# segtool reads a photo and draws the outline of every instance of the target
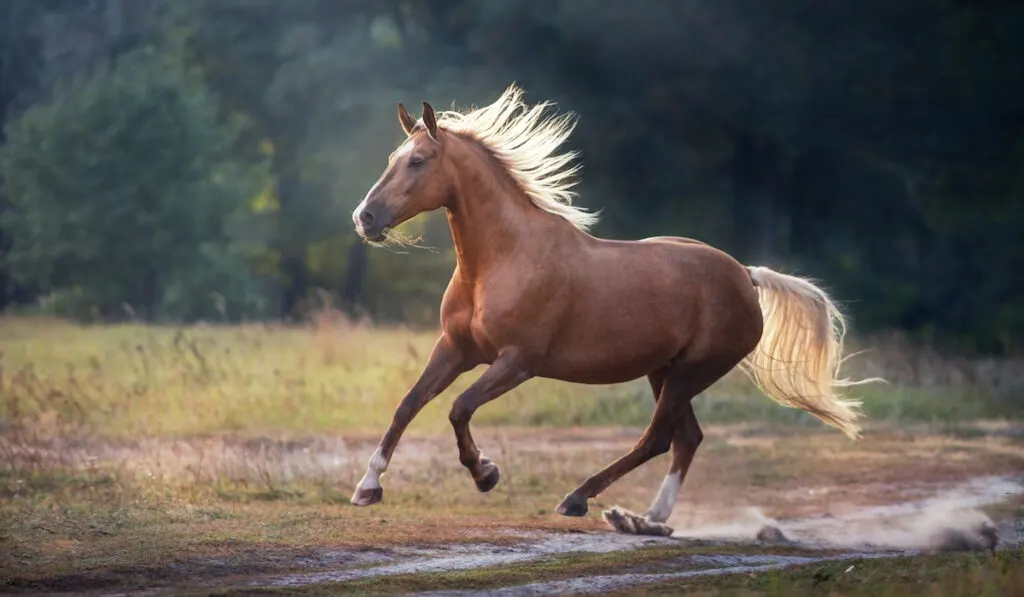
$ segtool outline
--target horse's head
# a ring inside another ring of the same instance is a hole
[[[398,106],[398,118],[408,137],[406,141],[390,155],[388,165],[378,180],[355,210],[352,216],[356,231],[364,238],[373,241],[383,241],[386,237],[388,230],[421,213],[442,207],[450,193],[450,180],[442,164],[444,149],[439,134],[434,111],[428,103],[423,102],[422,120],[416,121],[400,102]]]

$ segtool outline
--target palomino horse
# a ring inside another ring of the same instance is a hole
[[[591,499],[639,465],[672,449],[672,465],[645,519],[656,523],[666,521],[703,435],[690,400],[739,365],[767,395],[783,405],[804,409],[853,438],[859,437],[859,401],[839,397],[837,388],[857,383],[836,378],[841,356],[845,321],[826,293],[809,281],[761,267],[745,267],[724,252],[695,240],[665,236],[630,242],[597,238],[585,232],[597,216],[572,205],[575,153],[554,153],[575,127],[574,115],[545,116],[546,103],[527,108],[522,102],[522,90],[512,84],[494,104],[466,113],[434,111],[426,101],[419,121],[398,103],[398,118],[408,138],[390,157],[387,168],[351,216],[358,233],[369,242],[385,242],[391,228],[423,212],[446,208],[458,261],[440,306],[441,330],[423,372],[399,405],[350,501],[362,507],[382,500],[381,474],[386,470],[402,433],[419,411],[463,373],[483,363],[490,367],[456,399],[449,413],[461,460],[481,492],[490,491],[499,480],[499,468],[477,448],[468,425],[475,410],[535,376],[586,384],[614,384],[647,376],[656,402],[652,420],[634,448],[567,494],[556,510],[565,516],[584,516]]]

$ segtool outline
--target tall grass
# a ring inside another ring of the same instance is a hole
[[[112,438],[167,437],[229,433],[248,435],[361,432],[378,433],[389,423],[395,407],[420,372],[436,334],[354,323],[339,314],[326,311],[307,325],[155,326],[137,324],[85,326],[49,319],[6,318],[0,321],[0,433],[17,433],[27,440],[74,436]],[[892,383],[859,388],[869,418],[876,421],[952,421],[983,418],[1018,417],[1024,409],[1024,368],[1021,360],[974,360],[946,357],[909,345],[896,336],[860,342],[863,353],[850,360],[851,375],[882,375]],[[474,419],[477,425],[552,426],[646,425],[653,405],[646,380],[611,386],[590,386],[535,379],[484,407]],[[781,407],[760,395],[743,375],[733,372],[695,401],[701,421],[815,424],[805,413]],[[447,410],[451,400],[482,372],[482,366],[465,375],[415,419],[411,432],[434,432],[448,430]]]

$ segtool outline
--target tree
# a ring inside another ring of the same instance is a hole
[[[258,310],[257,289],[243,262],[246,239],[238,231],[252,232],[254,226],[244,223],[256,218],[247,204],[268,181],[261,162],[240,160],[230,155],[239,131],[237,123],[222,118],[217,98],[176,57],[140,49],[56,87],[50,101],[34,106],[7,126],[7,145],[0,156],[0,171],[6,182],[5,193],[12,206],[3,216],[3,225],[14,241],[7,261],[14,275],[68,300],[67,308],[82,316],[88,311],[108,318],[123,313],[124,306],[147,318],[212,316],[220,311],[240,312]]]

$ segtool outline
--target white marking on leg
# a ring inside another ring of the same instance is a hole
[[[657,496],[646,515],[647,518],[655,522],[665,522],[671,514],[677,498],[678,492],[682,484],[681,473],[677,471],[666,475],[661,486]]]
[[[380,448],[378,447],[370,458],[366,472],[364,476],[358,484],[358,489],[363,490],[380,488],[379,477],[387,470],[388,462],[384,457]]]

